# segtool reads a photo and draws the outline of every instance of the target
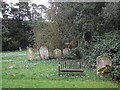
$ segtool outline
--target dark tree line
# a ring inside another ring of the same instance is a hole
[[[1,10],[3,18],[2,19],[2,50],[17,50],[20,46],[23,49],[25,49],[29,44],[32,45],[34,44],[34,34],[32,28],[32,21],[36,19],[38,18],[36,17],[41,17],[41,13],[40,10],[43,9],[39,7],[42,6],[45,8],[43,5],[41,5],[37,6],[36,4],[32,3],[25,2],[21,2],[14,4],[10,3],[12,4],[7,4],[6,2],[2,2],[2,8]]]

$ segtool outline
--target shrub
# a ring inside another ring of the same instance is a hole
[[[118,31],[111,31],[107,33],[106,33],[101,36],[95,36],[96,39],[92,41],[90,46],[88,47],[90,48],[79,48],[79,49],[82,53],[82,58],[88,63],[90,64],[86,66],[88,66],[92,68],[96,68],[96,58],[100,55],[106,54],[112,57],[112,76],[114,80],[120,81],[120,71],[119,69],[120,65],[119,67],[120,63],[120,59],[119,61],[120,57],[120,38],[119,34],[120,32]]]

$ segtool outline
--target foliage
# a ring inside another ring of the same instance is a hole
[[[25,48],[28,44],[32,44],[33,42],[32,38],[31,40],[32,35],[31,37],[32,34],[31,27],[29,26],[27,21],[21,21],[10,19],[3,19],[2,22],[2,50],[15,50],[19,48],[20,47]]]
[[[28,3],[18,3],[15,5],[11,4],[11,5],[6,4],[8,3],[2,2],[2,16],[3,14],[2,23],[2,50],[15,50],[19,48],[20,47],[24,48],[23,49],[30,44],[31,44],[35,43],[33,41],[33,34],[30,24],[31,23],[27,20],[25,19],[29,19],[30,21],[30,11],[28,5]],[[20,8],[15,7],[17,6]]]
[[[40,46],[44,45],[48,47],[49,51],[52,51],[57,48],[61,47],[62,43],[61,39],[59,35],[59,32],[56,30],[54,30],[54,26],[56,26],[54,24],[50,23],[47,22],[42,19],[43,20],[39,20],[40,18],[37,20],[36,21],[36,22],[34,26],[33,25],[34,34],[35,38],[34,38],[36,45],[37,43],[38,48],[40,48]]]
[[[50,41],[46,41],[48,46],[48,43],[50,43],[52,47],[50,48],[54,48],[56,45],[58,49],[59,48],[63,48],[65,43],[67,42],[69,43],[73,42],[74,44],[77,40],[78,44],[79,45],[71,50],[72,54],[66,57],[67,58],[75,58],[78,56],[83,59],[86,64],[85,63],[86,67],[96,68],[96,60],[97,56],[102,55],[105,53],[112,57],[113,62],[113,64],[114,69],[112,70],[118,73],[116,74],[113,71],[113,74],[117,75],[117,78],[115,79],[119,78],[119,71],[116,71],[118,67],[118,65],[114,63],[117,62],[115,61],[119,62],[119,57],[117,56],[120,50],[119,49],[119,43],[120,45],[119,38],[119,26],[118,24],[120,15],[119,10],[120,9],[119,7],[120,3],[112,3],[114,2],[108,3],[103,2],[101,3],[97,2],[91,3],[77,3],[57,2],[52,2],[51,1],[50,6],[46,13],[49,21],[48,24],[51,25],[47,27],[48,29],[43,30],[46,32],[50,30],[50,31],[57,32],[58,38],[60,38],[60,42],[58,39],[56,43],[61,43],[62,41],[62,46],[51,43],[51,41],[48,36],[50,34],[46,33],[46,38]],[[89,37],[87,37],[86,32],[90,32],[91,34],[91,39],[88,40]],[[76,47],[79,52],[79,53],[77,56],[76,53]],[[53,36],[52,40],[54,40],[55,42],[56,38]],[[51,35],[57,35],[52,33]],[[54,28],[50,28],[51,26]]]
[[[2,40],[3,38],[2,43],[3,43],[2,47],[2,50],[15,50],[19,48],[20,47],[22,47],[22,49],[26,48],[29,44],[33,45],[34,43],[34,34],[32,28],[33,30],[33,26],[32,23],[35,23],[31,21],[33,21],[40,17],[41,18],[43,12],[43,8],[45,9],[47,8],[43,5],[37,5],[33,3],[23,2],[21,2],[13,4],[11,3],[10,5],[5,2],[2,2],[2,12],[1,12],[3,17],[2,20]]]
[[[81,48],[84,60],[85,60],[90,63],[89,64],[88,66],[94,68],[96,67],[96,58],[100,55],[102,55],[106,53],[108,55],[112,57],[112,64],[113,70],[112,68],[113,73],[112,71],[113,75],[113,79],[115,79],[119,81],[119,77],[120,73],[118,69],[119,69],[120,60],[119,59],[120,47],[120,43],[119,39],[120,39],[119,35],[119,31],[112,31],[108,33],[106,33],[103,35],[96,38],[97,40],[92,42],[89,48],[90,49],[84,49],[82,50]]]

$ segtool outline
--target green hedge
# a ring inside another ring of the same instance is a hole
[[[107,54],[112,57],[112,76],[114,80],[120,81],[120,59],[119,61],[120,57],[120,34],[119,36],[120,31],[111,31],[107,33],[106,33],[101,36],[92,36],[94,37],[91,43],[88,48],[80,48],[79,46],[79,50],[82,54],[82,57],[85,61],[88,67],[91,68],[96,68],[96,58],[101,55],[106,54]]]

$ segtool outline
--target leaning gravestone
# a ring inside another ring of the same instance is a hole
[[[70,53],[70,49],[68,48],[64,48],[63,51],[63,55],[69,55]]]
[[[46,46],[41,46],[39,50],[39,52],[41,59],[48,59],[49,58],[49,54],[48,49]]]
[[[97,70],[97,74],[103,75],[107,74],[106,75],[112,72],[112,60],[110,56],[104,56],[100,55],[102,56],[98,56],[96,60],[96,64],[97,62],[96,66]]]
[[[34,53],[33,48],[29,47],[27,47],[27,56],[28,60],[31,60],[29,61],[34,60]]]
[[[54,52],[54,57],[56,58],[60,58],[61,56],[61,50],[59,49],[55,49]]]

